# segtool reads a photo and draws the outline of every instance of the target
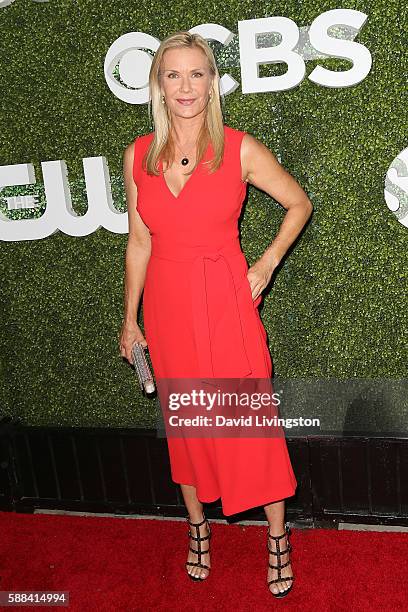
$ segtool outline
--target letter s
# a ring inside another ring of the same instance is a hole
[[[316,67],[311,73],[308,78],[315,83],[328,87],[348,87],[358,84],[367,76],[371,69],[372,59],[370,52],[365,46],[353,41],[336,39],[328,35],[327,31],[329,27],[340,24],[353,27],[359,32],[367,19],[367,15],[359,11],[348,9],[335,9],[323,13],[314,20],[309,29],[309,40],[314,49],[330,56],[349,59],[354,65],[347,71],[332,71],[320,66]]]

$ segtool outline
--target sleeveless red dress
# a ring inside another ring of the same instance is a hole
[[[238,222],[248,183],[242,181],[240,146],[245,132],[224,125],[224,162],[215,173],[209,174],[202,162],[212,158],[213,150],[210,142],[203,158],[177,197],[170,190],[161,171],[159,176],[149,175],[142,169],[142,159],[155,134],[151,133],[135,138],[133,176],[138,189],[137,208],[141,218],[150,231],[152,249],[146,272],[143,296],[143,318],[145,335],[156,379],[210,376],[230,378],[272,378],[272,363],[267,344],[267,335],[257,310],[263,294],[253,301],[247,275],[248,265],[239,243]],[[177,483],[195,486],[200,502],[210,502],[221,498],[224,515],[230,515],[294,495],[297,484],[284,437],[179,438],[167,437],[172,479]]]

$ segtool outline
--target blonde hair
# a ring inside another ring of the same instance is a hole
[[[161,67],[163,55],[168,49],[181,48],[198,48],[204,53],[207,59],[212,79],[212,99],[207,103],[205,118],[198,137],[197,148],[197,157],[195,167],[185,175],[191,174],[202,159],[210,140],[213,146],[214,158],[204,163],[209,164],[210,172],[217,170],[222,161],[224,150],[224,126],[220,100],[219,75],[212,49],[201,35],[184,31],[178,31],[163,40],[155,54],[150,71],[149,78],[150,99],[149,104],[149,116],[153,115],[153,120],[155,129],[153,138],[143,160],[143,165],[148,174],[159,175],[159,163],[160,157],[169,166],[174,160],[175,147],[171,133],[171,116],[166,104],[162,104],[162,96],[160,82]]]

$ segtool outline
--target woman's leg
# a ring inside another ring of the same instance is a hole
[[[191,522],[198,523],[203,521],[203,505],[198,499],[196,493],[196,489],[193,485],[180,485],[184,499],[184,502],[188,512],[189,516]],[[193,566],[188,566],[188,573],[196,577],[207,578],[209,572],[207,569]],[[189,538],[189,546],[197,551],[200,543],[203,550],[209,550],[209,539],[201,542]],[[199,537],[204,537],[208,535],[208,531],[207,524],[205,523],[199,527]],[[210,558],[210,552],[201,555],[201,563],[202,563],[211,567]],[[198,555],[189,550],[187,561],[190,562],[198,562]],[[197,537],[196,528],[190,526],[190,530],[195,537]]]
[[[269,526],[269,533],[273,536],[277,536],[282,535],[285,531],[284,522],[285,506],[284,499],[264,506],[265,511]],[[292,580],[282,580],[281,582],[273,583],[269,586],[270,590],[274,593],[282,592],[288,589],[292,584]],[[278,570],[268,567],[268,573],[267,580],[278,579]],[[282,578],[293,575],[290,564],[280,570]],[[279,550],[286,550],[287,546],[287,539],[283,538],[279,540]],[[276,542],[273,538],[268,538],[270,547],[272,551],[277,551]],[[277,555],[269,554],[269,561],[272,565],[277,566]],[[289,553],[284,553],[280,558],[282,564],[286,563],[289,559]]]

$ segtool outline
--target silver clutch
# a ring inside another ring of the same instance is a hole
[[[146,358],[146,354],[147,348],[136,342],[133,346],[131,352],[133,362],[141,390],[147,393],[153,393],[155,390],[155,385],[153,376],[150,367]]]

